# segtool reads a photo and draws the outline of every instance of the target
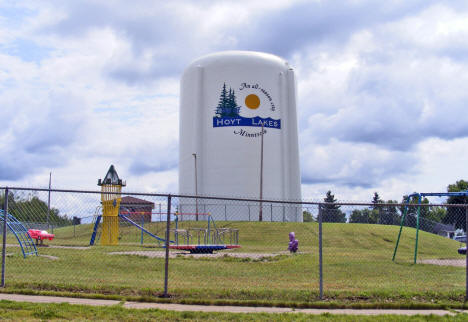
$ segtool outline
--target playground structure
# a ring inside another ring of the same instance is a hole
[[[119,212],[121,197],[121,188],[126,185],[125,182],[120,179],[112,164],[103,180],[99,179],[98,182],[98,186],[101,186],[102,220],[102,226],[101,245],[118,245],[119,228],[119,220],[118,216]]]
[[[409,206],[412,198],[417,197],[418,202],[417,206],[416,217],[416,233],[414,254],[414,258],[413,263],[416,264],[417,260],[418,245],[420,222],[420,218],[421,206],[422,198],[430,196],[439,197],[462,196],[468,196],[468,191],[463,191],[461,192],[455,192],[433,193],[415,193],[408,195],[405,201],[406,204],[404,208],[403,214],[401,220],[400,227],[393,255],[392,261],[395,261],[395,259],[397,252],[402,231],[405,220],[408,213]]]
[[[36,246],[35,245],[25,226],[12,215],[7,212],[7,225],[10,230],[16,238],[21,248],[22,252],[24,258],[31,255],[38,255]],[[2,210],[0,210],[0,223],[4,223],[5,212]]]
[[[175,228],[170,230],[174,235],[175,245],[170,245],[168,248],[189,251],[192,253],[212,253],[216,251],[228,249],[240,248],[239,241],[239,230],[231,228],[217,228],[214,220],[210,213],[175,213]],[[191,227],[193,222],[199,222],[193,220],[199,217],[206,217],[207,228]],[[184,221],[184,217],[189,218],[187,226],[183,228],[179,227],[181,221]]]

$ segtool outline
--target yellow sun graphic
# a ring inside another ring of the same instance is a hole
[[[246,96],[245,100],[245,104],[248,108],[252,109],[256,109],[258,108],[260,104],[260,100],[258,96],[254,94],[249,94],[251,95]]]

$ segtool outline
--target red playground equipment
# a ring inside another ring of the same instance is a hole
[[[28,232],[31,238],[36,240],[36,245],[38,245],[40,241],[41,246],[43,244],[43,240],[47,239],[49,240],[53,240],[55,236],[54,234],[51,234],[44,230],[40,231],[42,230],[29,229]]]

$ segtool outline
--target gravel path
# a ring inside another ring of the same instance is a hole
[[[413,310],[369,309],[305,309],[281,307],[266,307],[222,306],[212,306],[177,304],[161,303],[127,302],[122,303],[119,301],[111,300],[76,298],[72,298],[49,296],[37,296],[13,294],[0,294],[0,300],[6,300],[20,302],[43,303],[65,303],[96,306],[109,306],[122,304],[123,308],[144,309],[156,309],[176,311],[220,312],[245,313],[302,313],[316,315],[327,313],[332,314],[361,315],[369,315],[373,316],[385,314],[413,316],[414,315],[422,315],[453,316],[457,314],[451,311],[438,309],[430,310]],[[460,311],[458,313],[466,313],[467,311]]]
[[[461,267],[465,267],[466,261],[466,259],[428,259],[426,260],[419,260],[418,263],[427,264],[437,265],[442,266],[450,266]]]
[[[188,252],[170,252],[170,258],[174,258],[180,256],[187,257],[202,258],[200,257],[209,258],[213,258],[226,257],[224,256],[239,258],[259,259],[267,257],[274,257],[282,255],[290,255],[290,253],[286,251],[287,252],[271,253],[250,253],[228,252],[221,252],[210,254],[192,254]],[[109,255],[136,255],[148,257],[153,258],[161,258],[165,257],[165,251],[123,251],[121,252],[110,252]]]

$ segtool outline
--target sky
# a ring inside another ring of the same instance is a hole
[[[288,1],[273,0],[267,1],[117,1],[0,1],[0,186],[47,187],[51,171],[53,188],[96,190],[98,178],[104,177],[111,163],[127,182],[127,191],[152,192],[178,192],[179,83],[184,68],[200,56],[223,50],[245,50],[271,53],[286,59],[296,72],[298,95],[298,114],[302,194],[306,200],[321,200],[329,189],[339,201],[370,201],[375,191],[385,200],[401,200],[403,195],[413,192],[445,192],[448,184],[467,178],[468,150],[468,41],[468,5],[463,1]]]

